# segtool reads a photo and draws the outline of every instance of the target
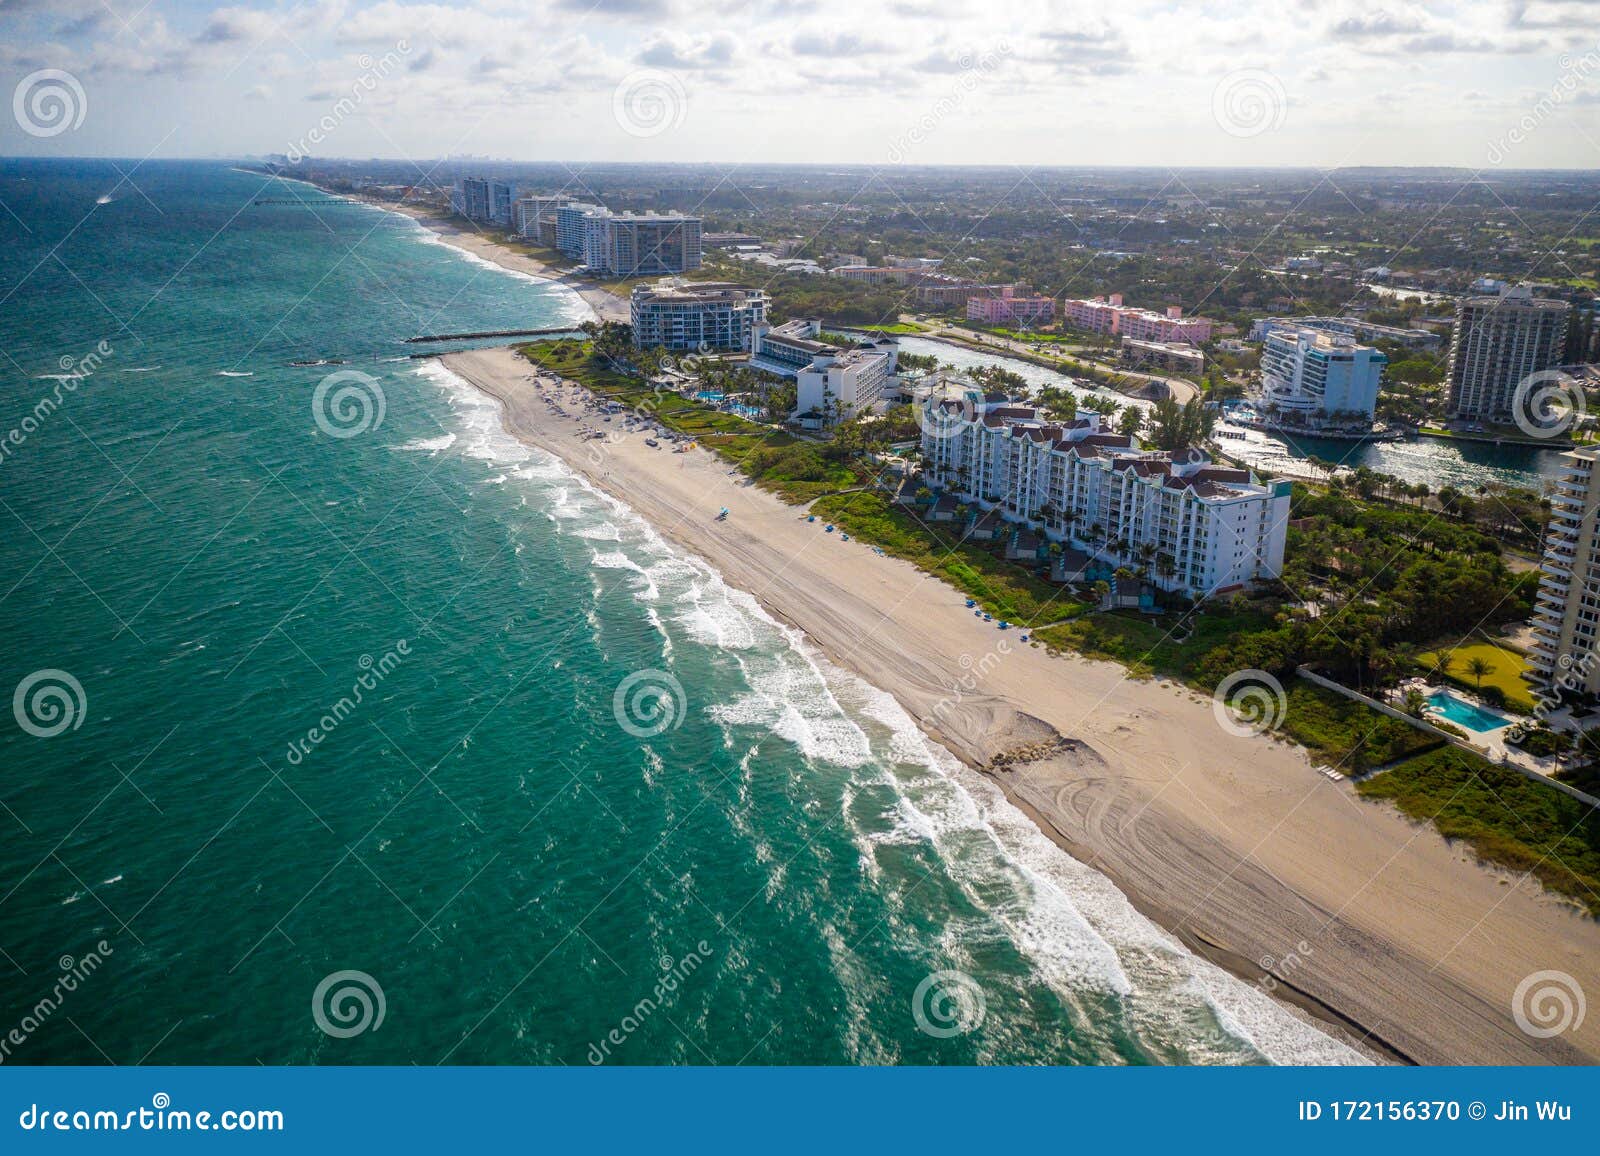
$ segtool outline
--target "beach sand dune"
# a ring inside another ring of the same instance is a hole
[[[681,454],[644,446],[642,434],[606,444],[581,440],[582,409],[555,416],[527,381],[529,366],[510,350],[483,350],[446,356],[448,368],[503,403],[509,431],[549,451],[650,520],[663,534],[716,566],[730,584],[753,593],[773,615],[804,631],[830,659],[892,694],[929,733],[967,763],[984,770],[1069,853],[1111,877],[1148,916],[1194,948],[1383,1054],[1426,1063],[1590,1063],[1600,1056],[1600,1016],[1549,1040],[1519,1030],[1511,1006],[1519,982],[1538,970],[1567,972],[1590,996],[1600,993],[1600,926],[1530,881],[1479,865],[1466,850],[1318,773],[1299,748],[1261,736],[1233,734],[1215,722],[1210,699],[1167,681],[1134,681],[1117,665],[1050,655],[973,616],[957,593],[909,565],[806,523],[803,513],[731,475],[725,462],[703,449]]]

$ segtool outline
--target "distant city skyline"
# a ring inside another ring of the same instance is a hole
[[[514,161],[759,163],[1254,166],[1444,165],[1483,169],[1600,168],[1600,52],[1591,0],[1429,4],[1363,2],[1202,4],[963,3],[940,0],[711,0],[480,0],[459,4],[377,0],[320,0],[215,6],[185,0],[0,0],[0,83],[11,98],[0,127],[0,155],[186,157],[276,154],[401,160],[473,155]]]

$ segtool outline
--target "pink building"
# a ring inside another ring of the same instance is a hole
[[[998,296],[971,297],[967,302],[967,319],[983,321],[988,324],[1001,325],[1023,324],[1028,325],[1048,324],[1054,320],[1055,303],[1052,297],[1029,294],[1019,294],[1012,286],[1001,287]]]
[[[1069,324],[1090,332],[1127,337],[1136,340],[1199,345],[1210,339],[1212,332],[1212,321],[1195,317],[1184,318],[1180,306],[1169,306],[1165,314],[1124,306],[1121,294],[1113,294],[1109,298],[1071,299],[1064,303],[1064,317]]]

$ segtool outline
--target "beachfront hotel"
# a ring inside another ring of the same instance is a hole
[[[1096,557],[1127,565],[1163,589],[1205,597],[1277,577],[1282,571],[1290,497],[1288,481],[1260,483],[1247,470],[1216,466],[1197,448],[1157,453],[1139,449],[1129,436],[1105,432],[1098,413],[1081,412],[1070,422],[1045,421],[1035,408],[1006,401],[990,402],[976,386],[966,386],[958,399],[940,391],[927,398],[922,450],[928,485]]]
[[[1373,347],[1358,344],[1352,336],[1313,328],[1288,329],[1274,328],[1265,335],[1261,356],[1262,384],[1260,402],[1275,408],[1278,414],[1305,422],[1343,421],[1372,423],[1386,356]]]
[[[1530,624],[1535,639],[1529,654],[1527,679],[1536,686],[1548,689],[1564,678],[1577,693],[1600,694],[1600,662],[1593,661],[1600,632],[1600,546],[1596,532],[1596,513],[1600,500],[1595,447],[1562,454],[1562,468],[1551,495],[1551,508],[1533,617]]]
[[[1052,297],[1022,292],[1010,285],[996,290],[992,296],[970,296],[966,302],[966,314],[969,320],[978,320],[991,325],[1048,325],[1054,320],[1055,302]]]
[[[752,351],[754,331],[765,322],[769,299],[764,292],[733,283],[717,282],[688,282],[666,278],[656,284],[636,286],[631,293],[630,308],[634,347],[643,349],[661,347],[674,351]]]
[[[1458,302],[1450,352],[1447,411],[1451,417],[1503,423],[1513,421],[1513,400],[1519,384],[1531,374],[1555,368],[1561,360],[1568,323],[1568,306],[1560,300],[1535,298],[1527,287],[1507,287],[1498,296],[1470,297]]]
[[[897,387],[898,339],[886,336],[849,347],[820,340],[821,321],[796,319],[779,326],[757,325],[754,337],[750,367],[795,379],[797,402],[792,417],[803,425],[821,427],[851,415],[875,410]]]
[[[1163,313],[1126,306],[1120,293],[1108,296],[1086,299],[1069,299],[1063,302],[1063,318],[1069,325],[1089,332],[1129,337],[1135,340],[1200,345],[1212,337],[1212,322],[1206,318],[1184,317],[1180,306],[1171,306]]]

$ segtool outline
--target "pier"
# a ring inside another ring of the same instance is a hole
[[[409,344],[445,342],[450,341],[501,338],[550,336],[565,334],[576,334],[582,332],[576,325],[550,328],[520,329],[412,336],[403,340]]]

